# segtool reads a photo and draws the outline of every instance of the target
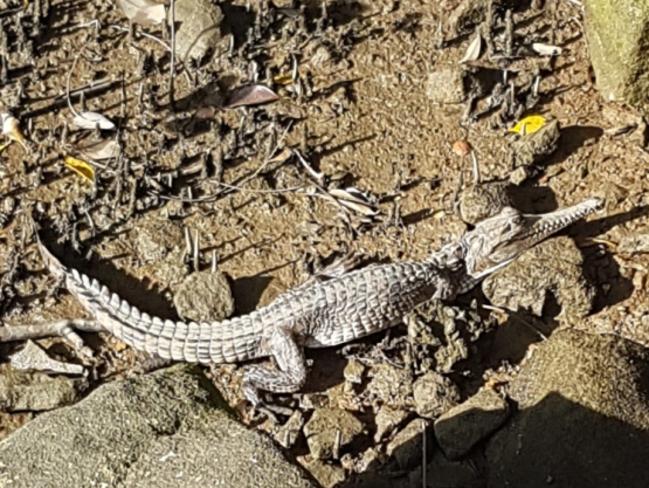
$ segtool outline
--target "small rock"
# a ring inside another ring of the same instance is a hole
[[[465,73],[462,67],[447,67],[429,73],[426,85],[426,95],[432,101],[437,103],[456,104],[464,102],[467,97],[467,92],[465,84]]]
[[[461,192],[459,198],[459,209],[460,215],[463,221],[470,224],[475,224],[480,221],[498,214],[505,206],[512,206],[511,199],[508,193],[508,183],[494,181],[492,182],[479,183],[468,187]]]
[[[181,284],[174,296],[174,304],[179,315],[185,319],[193,320],[198,322],[205,321],[218,321],[229,317],[234,311],[234,301],[229,283],[224,274],[218,271],[201,271],[190,274]]]
[[[299,410],[295,410],[293,413],[285,423],[274,430],[273,435],[274,439],[283,447],[287,449],[294,446],[299,436],[305,421],[303,413]]]
[[[378,404],[385,404],[397,407],[401,407],[411,403],[412,385],[413,380],[412,373],[407,368],[399,368],[393,365],[385,363],[380,363],[369,369],[369,375],[370,379],[366,388],[363,394],[372,402]]]
[[[353,384],[361,384],[363,380],[363,376],[366,368],[360,361],[354,359],[350,359],[344,369],[343,374],[346,381]]]
[[[456,385],[449,379],[435,372],[428,372],[416,380],[413,386],[413,390],[415,409],[418,415],[428,418],[434,418],[438,417],[456,405],[460,399],[459,391]]]
[[[332,488],[346,480],[345,472],[341,467],[326,463],[318,459],[313,458],[312,456],[307,455],[305,456],[297,456],[297,460],[317,481],[322,488]]]
[[[330,459],[334,458],[341,448],[346,446],[355,440],[364,430],[364,424],[353,415],[345,410],[329,408],[321,408],[315,410],[309,421],[305,425],[303,430],[312,456],[317,459]]]
[[[209,0],[175,0],[175,18],[177,26],[175,43],[177,56],[182,60],[189,54],[191,58],[199,60],[205,57],[207,53],[215,48],[221,36],[220,25],[223,19],[223,14],[219,6]],[[171,12],[167,21],[171,22]]]
[[[380,442],[383,437],[388,434],[401,424],[409,415],[408,411],[383,405],[379,409],[375,417],[376,431],[374,438],[375,442]]]
[[[395,436],[386,447],[386,454],[394,458],[402,469],[407,469],[411,468],[419,462],[421,462],[422,457],[423,435],[429,436],[428,428],[429,421],[419,418],[410,422],[399,432]]]
[[[591,310],[595,292],[583,275],[583,257],[577,246],[570,238],[562,236],[545,241],[526,252],[507,267],[488,277],[482,284],[482,289],[486,297],[495,305],[512,310],[525,309],[540,317],[549,292],[553,293],[562,309],[560,316],[572,321],[585,317]]]
[[[0,376],[0,409],[4,411],[46,411],[74,403],[79,395],[79,390],[83,388],[86,384],[78,380],[74,380],[61,376],[51,376],[41,373],[28,373],[7,368]]]
[[[484,388],[464,402],[452,408],[440,416],[434,423],[434,429],[439,445],[449,459],[457,459],[467,454],[476,444],[484,439],[504,423],[508,416],[509,410],[507,402],[499,393],[489,388]]]
[[[533,173],[529,166],[519,166],[510,172],[509,179],[510,182],[515,185],[520,185],[530,177]]]
[[[354,463],[353,468],[354,472],[358,473],[362,473],[366,472],[370,469],[374,469],[383,462],[383,457],[380,452],[376,447],[370,447],[364,451]]]
[[[560,131],[559,121],[553,120],[548,122],[536,132],[518,137],[511,145],[511,153],[512,166],[515,168],[521,166],[526,167],[541,162],[555,151],[559,147]]]
[[[649,253],[649,231],[645,231],[644,233],[635,233],[624,237],[620,240],[617,251],[629,255],[640,253]]]

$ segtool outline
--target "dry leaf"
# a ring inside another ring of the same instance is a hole
[[[162,23],[166,18],[165,5],[154,0],[117,0],[117,3],[127,17],[131,22],[143,25],[154,25]]]
[[[545,125],[546,120],[543,116],[537,115],[533,115],[525,117],[517,122],[514,127],[510,128],[508,132],[513,132],[522,135],[526,135],[535,133]]]
[[[557,46],[541,43],[532,43],[532,49],[538,54],[544,56],[559,56],[562,52],[562,48]]]
[[[477,60],[480,56],[482,48],[482,40],[481,36],[479,32],[477,32],[475,37],[469,45],[465,53],[463,58],[459,62],[460,64]]]
[[[273,77],[273,82],[276,84],[284,86],[292,84],[294,80],[293,77],[292,73],[281,73]]]
[[[2,122],[2,131],[3,135],[7,136],[11,141],[19,142],[25,150],[29,150],[27,140],[20,129],[20,125],[18,119],[17,119],[7,112],[0,113],[0,119]]]
[[[243,106],[257,105],[272,102],[278,100],[279,96],[272,90],[264,85],[257,84],[255,85],[250,85],[239,88],[233,91],[230,95],[225,106],[227,108],[233,108]]]
[[[80,149],[84,157],[93,160],[99,161],[118,157],[120,153],[120,147],[118,143],[114,138],[109,140],[104,140],[92,143],[81,148]]]
[[[377,211],[366,204],[360,204],[354,201],[344,200],[339,200],[340,204],[357,212],[363,215],[368,216],[377,216]]]
[[[347,189],[334,188],[329,190],[329,194],[337,200],[340,204],[357,212],[363,215],[370,216],[376,216],[378,213],[370,199],[364,193],[357,189],[352,187],[345,188]]]
[[[95,112],[85,111],[79,113],[74,117],[73,124],[79,128],[92,130],[98,128],[104,130],[112,130],[116,128],[113,122],[101,114]]]
[[[89,163],[83,160],[69,156],[64,157],[64,164],[70,169],[90,182],[94,181],[95,173],[93,166]]]

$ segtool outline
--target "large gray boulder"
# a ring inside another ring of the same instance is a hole
[[[39,488],[97,486],[122,488],[137,487],[204,488],[208,486],[265,487],[284,487],[305,488],[314,486],[298,467],[288,462],[268,438],[241,425],[228,414],[220,397],[199,370],[184,365],[126,381],[118,381],[101,386],[78,404],[41,415],[0,443],[0,486]]]
[[[649,0],[585,0],[586,31],[591,58],[596,77],[597,85],[604,98],[611,101],[624,101],[645,109],[649,108]]]
[[[649,475],[649,349],[612,335],[597,335],[571,330],[557,332],[534,351],[510,386],[510,394],[520,410],[507,425],[490,439],[486,452],[489,469],[487,487],[548,487],[646,488]]]

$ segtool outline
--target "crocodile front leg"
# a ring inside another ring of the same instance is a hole
[[[258,391],[259,389],[275,393],[292,393],[300,390],[306,380],[306,368],[302,345],[298,345],[290,331],[282,328],[276,328],[271,334],[265,345],[269,353],[275,360],[277,368],[255,365],[244,368],[243,389],[244,396],[256,408],[261,402]]]

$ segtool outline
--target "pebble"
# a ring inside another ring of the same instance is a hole
[[[320,408],[315,410],[313,414],[303,429],[311,455],[316,459],[331,459],[337,457],[339,450],[354,441],[365,429],[365,425],[352,414],[344,410],[331,408]]]
[[[460,394],[456,385],[449,379],[435,372],[428,372],[417,379],[413,386],[413,392],[416,414],[426,418],[434,418],[438,417],[456,405],[460,399]]]
[[[229,317],[234,311],[234,301],[229,283],[225,275],[218,271],[207,270],[193,273],[186,277],[174,295],[174,304],[178,313],[182,318],[199,322],[204,321],[218,321]]]

